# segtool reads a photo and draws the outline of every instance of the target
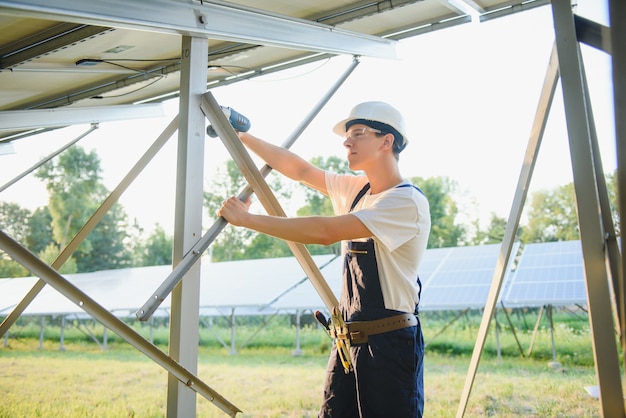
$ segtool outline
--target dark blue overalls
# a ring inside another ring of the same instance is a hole
[[[423,363],[424,343],[419,319],[417,325],[370,336],[365,344],[353,344],[350,349],[354,372],[346,374],[334,345],[330,356],[322,406],[319,417],[332,418],[407,418],[422,417],[424,404],[423,377]],[[349,241],[344,261],[343,280],[340,308],[345,322],[370,321],[394,316],[403,313],[385,308],[379,278],[373,238],[366,241]],[[368,183],[357,195],[350,209],[351,212],[370,187]],[[415,187],[408,183],[397,187]]]

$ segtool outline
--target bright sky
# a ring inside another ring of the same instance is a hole
[[[508,218],[545,75],[554,37],[551,7],[545,6],[533,10],[481,23],[467,24],[400,41],[401,60],[395,61],[365,59],[291,149],[307,159],[317,156],[345,156],[341,140],[330,131],[335,122],[346,117],[351,107],[362,101],[381,100],[396,106],[407,118],[410,144],[401,155],[401,169],[405,177],[425,177],[446,176],[458,182],[456,201],[461,204],[464,219],[481,218],[485,223],[492,213]],[[349,56],[330,60],[213,90],[219,104],[233,108],[251,119],[251,133],[281,145],[353,60]],[[141,121],[107,123],[77,144],[88,150],[96,149],[101,159],[106,187],[112,190],[161,132],[178,110],[176,101],[167,103],[168,117]],[[175,136],[120,200],[127,212],[148,230],[157,222],[173,233],[176,146]],[[616,167],[610,58],[604,53],[582,46],[605,171],[613,171]],[[529,192],[557,187],[573,181],[559,85]],[[14,144],[15,154],[0,156],[0,186],[42,158],[87,130],[89,126],[79,126],[18,141]],[[0,199],[32,209],[47,204],[47,193],[42,183],[30,175],[0,194]],[[212,174],[229,157],[220,140],[207,137],[206,148],[205,189],[209,188]],[[580,0],[578,13],[608,26],[605,10],[586,9]],[[285,203],[285,210],[292,215],[297,208]]]

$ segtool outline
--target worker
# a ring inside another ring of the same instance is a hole
[[[337,174],[318,168],[290,151],[262,140],[247,132],[238,132],[241,142],[274,169],[291,179],[302,183],[330,197],[336,216],[280,217],[249,213],[250,200],[244,202],[234,197],[227,199],[217,213],[232,224],[292,242],[328,245],[342,240],[344,263],[339,311],[349,330],[347,338],[352,369],[348,373],[334,343],[330,356],[319,417],[348,418],[396,417],[409,418],[422,416],[424,405],[423,374],[423,338],[417,310],[421,289],[418,268],[426,248],[431,224],[428,200],[422,191],[403,178],[398,167],[399,155],[408,142],[405,120],[399,111],[387,103],[374,101],[357,104],[347,117],[336,124],[332,130],[343,138],[349,168],[359,174]]]

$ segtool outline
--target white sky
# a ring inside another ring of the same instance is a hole
[[[408,120],[410,144],[401,155],[401,169],[405,177],[447,176],[458,183],[456,201],[461,204],[464,218],[488,220],[491,213],[508,217],[545,75],[554,38],[551,7],[545,7],[482,23],[467,24],[400,41],[399,50],[402,58],[397,61],[365,59],[291,149],[306,159],[318,156],[345,155],[340,139],[330,131],[335,122],[346,116],[353,105],[366,100],[382,100],[396,106]],[[230,106],[252,120],[251,133],[281,145],[353,60],[349,56],[330,60],[213,90],[219,104]],[[167,103],[168,117],[139,121],[107,123],[77,144],[88,150],[95,149],[101,158],[105,184],[112,191],[177,112],[177,101]],[[140,225],[149,230],[157,222],[173,233],[176,144],[175,135],[120,200],[131,218],[137,218]],[[583,45],[583,52],[605,172],[613,171],[616,166],[610,57]],[[556,187],[573,181],[559,85],[533,178],[530,191]],[[0,156],[0,186],[42,158],[87,130],[89,126],[79,126],[18,141],[14,144],[15,154]],[[0,200],[17,203],[30,209],[47,204],[47,192],[40,181],[29,175],[0,194]],[[209,188],[211,175],[229,157],[220,140],[207,137],[205,183]],[[608,26],[605,10],[585,9],[580,1],[578,13]],[[284,202],[287,213],[292,215],[298,207]]]

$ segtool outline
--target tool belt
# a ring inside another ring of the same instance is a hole
[[[407,313],[377,320],[367,321],[362,321],[346,322],[348,332],[337,334],[333,328],[329,329],[331,337],[343,340],[349,340],[350,344],[363,344],[368,342],[368,336],[393,331],[417,325],[418,321],[415,315]]]

